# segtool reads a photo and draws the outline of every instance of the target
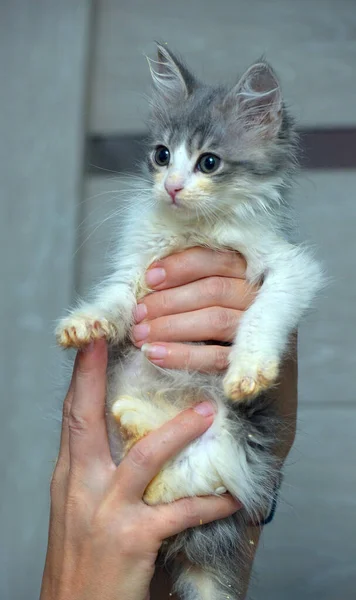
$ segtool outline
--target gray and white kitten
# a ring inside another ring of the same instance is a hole
[[[278,81],[271,67],[264,61],[252,65],[233,88],[201,84],[165,46],[158,45],[158,59],[149,63],[154,86],[150,126],[150,146],[147,159],[150,188],[147,192],[139,179],[113,261],[112,274],[95,289],[92,300],[81,304],[59,323],[56,332],[59,343],[65,347],[81,347],[97,337],[106,337],[112,349],[108,379],[109,430],[115,460],[119,461],[136,441],[180,412],[207,397],[215,404],[217,416],[209,430],[168,463],[146,489],[144,500],[150,504],[169,502],[186,496],[230,493],[241,500],[245,508],[232,517],[186,531],[165,544],[164,552],[176,561],[175,587],[183,600],[207,600],[238,599],[243,590],[244,557],[250,555],[246,535],[248,521],[258,520],[268,509],[278,475],[278,463],[272,452],[278,431],[273,409],[263,393],[275,383],[290,337],[321,284],[321,270],[305,249],[289,243],[286,223],[288,212],[284,196],[295,162],[295,131],[284,106]],[[136,303],[148,291],[144,281],[145,272],[153,262],[170,254],[194,246],[205,246],[222,252],[227,249],[239,251],[247,261],[247,281],[262,283],[256,299],[242,317],[231,351],[226,376],[170,371],[157,368],[145,358],[145,345],[141,351],[133,347],[129,340]]]

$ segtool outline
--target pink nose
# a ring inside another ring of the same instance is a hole
[[[165,184],[165,189],[172,199],[173,203],[175,200],[175,198],[178,192],[182,190],[184,186],[183,185],[176,182],[172,182],[172,183],[166,181]]]

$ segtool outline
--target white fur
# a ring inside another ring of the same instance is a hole
[[[255,382],[261,374],[272,384],[278,373],[278,367],[287,348],[289,336],[297,326],[321,282],[320,268],[305,249],[290,244],[282,235],[279,220],[277,186],[267,183],[255,192],[256,200],[248,203],[249,188],[226,197],[226,213],[219,212],[213,224],[211,219],[196,218],[183,207],[144,201],[140,203],[134,198],[114,262],[112,275],[98,287],[93,302],[83,304],[59,324],[57,335],[71,325],[78,326],[78,318],[83,328],[97,319],[114,324],[116,332],[107,336],[114,343],[123,341],[132,324],[132,316],[137,297],[145,294],[144,274],[151,263],[172,253],[198,245],[223,250],[227,248],[241,252],[247,260],[247,279],[253,282],[264,278],[263,284],[254,302],[241,319],[230,358],[230,364],[225,380],[225,389],[229,396],[229,390],[236,381]],[[253,509],[246,456],[230,443],[230,434],[224,423],[224,405],[218,402],[218,417],[210,433],[184,451],[182,455],[186,460],[171,462],[174,467],[174,486],[166,500],[179,496],[212,493],[220,487],[225,487]],[[183,392],[179,395],[180,379],[173,384],[171,374],[168,384],[157,370],[141,355],[135,357],[136,373],[127,377],[124,370],[119,369],[120,377],[111,387],[110,404],[119,398],[129,396],[137,402],[151,389],[165,387],[176,390],[176,413],[187,403],[186,385],[189,375],[185,376]],[[141,414],[142,419],[153,429],[172,416],[171,410],[162,415],[153,404],[150,418]],[[181,148],[175,164],[187,169],[187,160]],[[165,194],[161,181],[155,195]],[[195,374],[191,380],[191,387],[198,386]],[[275,208],[266,213],[267,202]],[[139,420],[138,403],[135,418]],[[188,476],[187,470],[195,475]],[[214,438],[209,437],[214,430]]]

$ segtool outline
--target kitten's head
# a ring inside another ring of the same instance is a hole
[[[271,67],[264,60],[252,65],[233,88],[220,86],[212,87],[200,83],[180,61],[165,46],[158,44],[158,60],[148,60],[153,81],[152,111],[150,124],[151,148],[148,158],[148,165],[152,175],[155,198],[179,217],[186,219],[229,213],[239,205],[251,203],[265,203],[278,199],[277,189],[281,186],[284,177],[293,160],[295,134],[283,104],[279,83]]]

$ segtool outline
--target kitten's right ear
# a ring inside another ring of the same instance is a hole
[[[268,137],[273,137],[277,135],[282,122],[282,112],[283,108],[282,97],[279,83],[273,70],[267,62],[261,61],[251,66],[242,77],[236,86],[230,91],[225,100],[225,105],[231,109],[238,106],[238,115],[243,118],[247,125],[253,127],[259,127],[261,135]]]
[[[195,79],[188,70],[174,55],[167,47],[157,42],[157,60],[147,58],[155,90],[166,100],[170,101],[186,99],[193,90],[195,86]]]

